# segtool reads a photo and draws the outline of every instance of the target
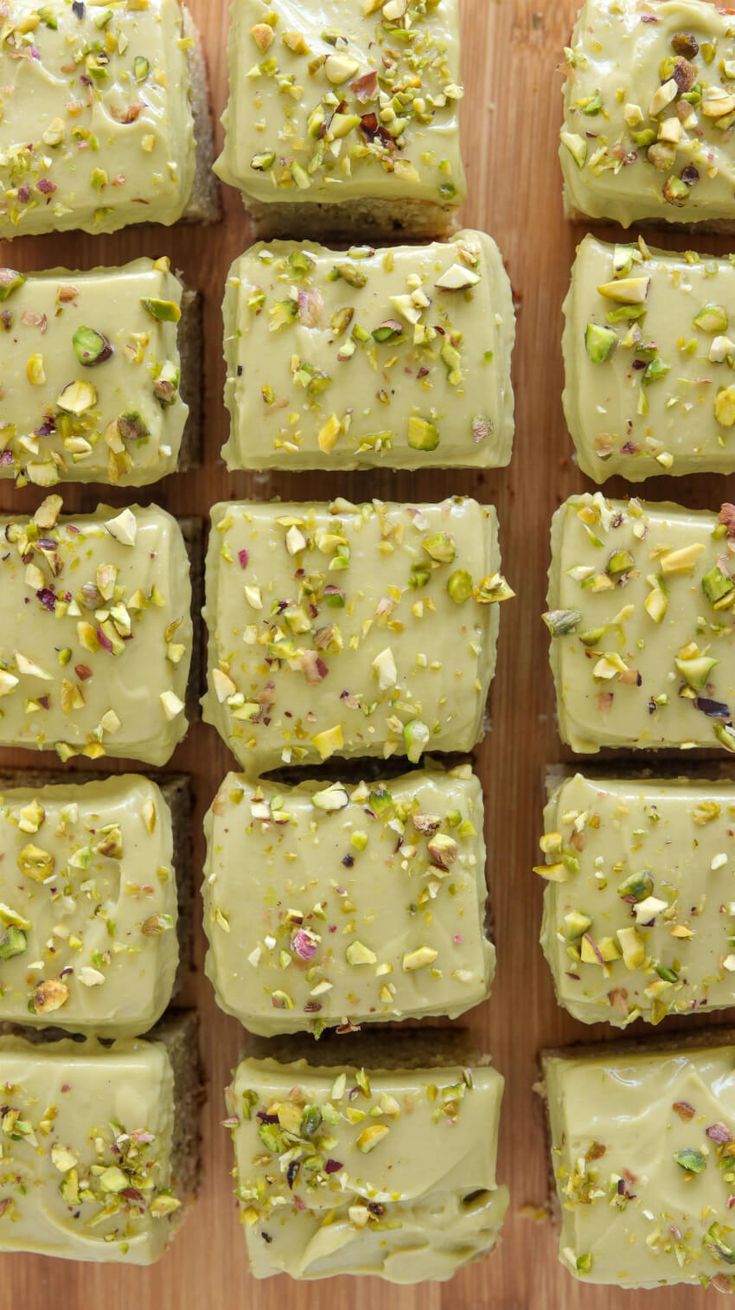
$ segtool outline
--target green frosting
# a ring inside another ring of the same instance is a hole
[[[731,1007],[735,986],[735,900],[731,891],[735,863],[735,784],[729,782],[635,779],[587,778],[579,774],[562,782],[547,804],[542,848],[547,860],[536,871],[547,880],[541,939],[560,1003],[582,1022],[606,1021],[621,1027],[640,1017],[657,1024],[668,1014],[685,1014]]]
[[[41,1045],[15,1037],[0,1037],[0,1062],[2,1153],[0,1160],[0,1253],[25,1252],[75,1260],[149,1265],[161,1256],[179,1219],[181,1203],[172,1191],[172,1150],[174,1115],[174,1078],[169,1058],[163,1043],[126,1040],[104,1047],[93,1041],[81,1044],[67,1040]]]
[[[165,764],[186,731],[185,701],[192,644],[191,595],[188,558],[181,531],[174,519],[156,506],[127,508],[119,511],[101,505],[94,514],[60,519],[61,497],[50,495],[31,519],[3,517],[0,529],[9,545],[0,563],[0,745],[56,750],[63,763],[78,753],[94,760],[107,755],[134,759],[153,764]]]
[[[514,427],[510,365],[515,326],[511,287],[496,244],[484,233],[464,231],[449,242],[420,247],[352,248],[347,254],[309,243],[277,242],[254,246],[230,270],[224,302],[225,347],[228,370],[225,396],[232,418],[230,439],[223,452],[230,468],[505,466],[510,460]]]
[[[93,233],[112,232],[130,223],[157,222],[169,225],[180,219],[189,201],[195,174],[195,146],[187,52],[192,39],[183,35],[182,11],[178,0],[125,0],[107,5],[56,0],[41,5],[29,0],[10,0],[0,31],[0,238],[80,228]]]
[[[215,169],[222,179],[260,202],[335,203],[365,199],[426,200],[457,208],[465,197],[465,183],[459,144],[460,56],[458,0],[315,0],[296,5],[285,0],[235,0],[229,43],[230,100],[223,117],[226,144]]]
[[[726,1293],[735,1290],[735,1229],[730,1202],[735,1182],[735,1047],[718,1044],[715,1032],[697,1043],[677,1047],[675,1037],[665,1050],[649,1052],[613,1045],[591,1054],[546,1056],[544,1070],[552,1144],[552,1160],[562,1217],[560,1259],[581,1280],[627,1288],[651,1288],[679,1283],[710,1286]]]
[[[735,751],[735,507],[726,503],[719,514],[686,510],[676,505],[609,501],[600,493],[572,497],[555,513],[552,529],[552,554],[546,622],[552,634],[551,655],[561,736],[576,752],[589,753],[607,745],[644,749],[705,747]]]
[[[735,20],[731,12],[697,0],[668,0],[652,5],[646,0],[585,0],[567,53],[568,73],[564,91],[564,123],[561,135],[561,156],[568,210],[593,217],[615,219],[626,227],[641,219],[678,224],[734,222],[735,218],[735,158],[731,128],[735,122]]]
[[[698,472],[735,472],[735,374],[735,265],[731,260],[657,251],[644,244],[612,247],[588,235],[578,249],[565,310],[564,354],[566,371],[564,407],[581,469],[598,484],[619,473],[633,482],[665,473],[677,476]]]
[[[169,261],[140,259],[118,269],[100,268],[87,272],[54,270],[25,277],[10,269],[0,270],[0,364],[3,380],[0,401],[0,477],[15,477],[19,486],[29,482],[46,488],[65,481],[118,483],[127,486],[145,485],[175,470],[188,411],[179,394],[180,368],[177,325],[181,315],[182,285],[170,271]],[[167,318],[157,316],[162,305]]]
[[[157,785],[142,777],[132,775],[79,784],[11,787],[0,798],[0,1021],[54,1027],[108,1037],[139,1035],[154,1026],[170,1000],[178,962],[176,881],[172,865],[173,843],[170,811]]]
[[[284,1272],[296,1279],[319,1279],[341,1274],[376,1275],[395,1283],[408,1284],[448,1279],[463,1265],[487,1253],[496,1242],[508,1203],[508,1189],[497,1185],[495,1171],[503,1079],[491,1068],[442,1067],[392,1072],[340,1066],[329,1069],[248,1059],[238,1067],[226,1100],[235,1148],[237,1187],[252,1270],[257,1279]]]
[[[259,1035],[309,1030],[319,1035],[326,1026],[441,1014],[454,1018],[487,997],[496,955],[484,934],[486,893],[482,790],[467,765],[446,773],[420,771],[399,779],[347,785],[310,782],[296,788],[252,783],[231,773],[222,784],[205,821],[207,853],[203,890],[206,932],[210,943],[206,966],[221,1007]]]
[[[280,764],[316,763],[332,756],[406,756],[416,764],[426,750],[468,751],[482,736],[488,688],[494,672],[499,603],[513,594],[501,576],[495,509],[461,498],[432,505],[352,504],[344,500],[326,504],[225,503],[214,507],[207,562],[206,620],[209,630],[209,677],[203,717],[217,728],[247,773],[261,773]]]

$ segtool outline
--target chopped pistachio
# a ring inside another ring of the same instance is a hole
[[[15,270],[6,267],[0,268],[0,302],[5,302],[18,290],[25,284],[26,278],[23,274]]]
[[[361,966],[374,965],[377,961],[377,957],[374,952],[357,939],[348,945],[345,954],[347,962],[350,966]]]
[[[440,436],[438,428],[429,421],[417,416],[411,416],[408,421],[408,433],[407,437],[408,445],[413,449],[432,451],[438,447],[440,442]]]
[[[373,1151],[385,1138],[389,1134],[390,1130],[388,1126],[383,1124],[376,1124],[370,1126],[362,1131],[357,1140],[356,1146],[363,1154],[367,1154]]]
[[[452,563],[456,557],[456,543],[453,537],[447,533],[438,533],[424,538],[422,544],[423,549],[429,557],[439,563],[444,564]]]
[[[706,1167],[706,1159],[702,1152],[693,1148],[686,1148],[677,1152],[674,1157],[677,1164],[687,1173],[698,1174],[704,1171]]]
[[[25,953],[28,943],[26,933],[20,928],[11,925],[0,933],[0,960],[7,961]]]
[[[104,363],[112,357],[113,347],[105,335],[94,329],[86,327],[79,327],[75,332],[73,338],[73,347],[78,360],[83,365],[89,367]]]
[[[578,939],[584,935],[592,926],[592,920],[589,916],[577,911],[571,911],[564,915],[564,935],[567,940],[573,941]]]
[[[327,78],[332,85],[339,85],[350,80],[359,71],[359,62],[354,58],[344,55],[334,54],[327,57],[324,68]]]
[[[144,298],[142,304],[149,314],[156,320],[160,322],[167,322],[178,323],[181,318],[181,310],[179,305],[173,301],[169,301],[157,298]]]
[[[413,763],[418,763],[430,740],[430,731],[427,725],[418,720],[413,720],[406,724],[403,731],[404,742],[407,758]]]
[[[312,797],[312,803],[316,808],[328,813],[334,812],[344,809],[349,803],[349,798],[343,784],[336,783],[315,793]]]
[[[457,604],[463,604],[473,596],[474,585],[471,576],[466,570],[458,569],[451,574],[447,582],[447,591],[453,601]]]
[[[583,169],[587,160],[588,152],[588,143],[580,134],[564,131],[561,135],[561,141],[573,159],[576,165],[579,169]]]
[[[600,285],[597,290],[603,297],[625,305],[641,305],[647,300],[652,278],[648,275],[641,276],[622,278]]]
[[[712,673],[719,661],[714,658],[703,656],[697,656],[688,658],[675,658],[675,666],[680,674],[690,686],[698,690],[704,689],[709,681]]]
[[[403,956],[402,967],[404,971],[411,972],[424,968],[434,963],[438,956],[438,952],[433,948],[424,946],[406,954]]]
[[[695,327],[712,335],[726,332],[729,325],[729,313],[723,305],[708,303],[695,316],[693,322]]]
[[[66,413],[77,416],[83,415],[97,404],[97,390],[91,383],[80,381],[74,381],[63,388],[56,401],[59,408]]]
[[[562,636],[576,631],[582,618],[581,613],[575,609],[566,611],[555,611],[545,613],[542,617],[552,637]]]
[[[64,982],[54,979],[50,979],[40,982],[35,988],[32,999],[32,1009],[37,1014],[46,1014],[58,1011],[65,1006],[69,998],[69,989]]]
[[[587,353],[594,364],[602,364],[611,358],[618,345],[618,335],[612,328],[590,323],[587,327],[585,335],[585,342]]]

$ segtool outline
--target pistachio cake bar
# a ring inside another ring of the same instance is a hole
[[[579,774],[564,780],[552,792],[545,811],[545,831],[541,845],[547,861],[536,870],[547,881],[541,939],[560,1003],[582,1022],[606,1021],[621,1027],[640,1017],[657,1024],[668,1014],[685,1014],[729,1008],[735,999],[735,902],[730,893],[735,860],[735,781],[590,777]]]
[[[229,468],[320,468],[460,466],[499,467],[510,462],[514,428],[511,358],[516,326],[511,289],[496,243],[482,232],[464,231],[447,243],[387,248],[354,247],[346,254],[309,243],[283,242],[256,245],[234,263],[227,282],[224,311],[227,376],[225,396],[231,416],[230,439],[223,452]]]
[[[496,1161],[503,1078],[490,1067],[440,1062],[438,1055],[416,1067],[406,1040],[398,1057],[369,1067],[338,1064],[325,1067],[319,1046],[320,1063],[280,1063],[274,1059],[248,1059],[239,1066],[226,1098],[235,1151],[237,1188],[252,1271],[257,1279],[285,1272],[298,1281],[341,1275],[376,1275],[397,1284],[448,1280],[462,1266],[485,1255],[497,1242],[508,1202],[508,1190],[496,1183]]]
[[[560,149],[569,215],[616,220],[626,227],[639,221],[706,226],[735,231],[734,153],[731,129],[735,118],[735,20],[730,11],[702,0],[667,0],[653,4],[648,0],[585,0],[567,53],[567,77],[564,90],[564,119]]]
[[[513,595],[501,575],[496,511],[469,499],[456,498],[438,504],[400,505],[375,502],[358,506],[341,499],[330,504],[226,503],[214,506],[207,561],[205,617],[209,631],[208,689],[203,701],[205,720],[216,727],[243,768],[256,775],[283,764],[310,764],[336,756],[404,756],[417,764],[426,750],[467,751],[480,739],[484,728],[487,695],[495,666],[499,602]]]
[[[207,856],[203,888],[205,929],[210,944],[205,966],[221,1007],[258,1035],[309,1030],[319,1036],[326,1026],[439,1015],[455,1018],[488,996],[496,955],[485,935],[486,888],[482,789],[468,765],[449,772],[418,771],[401,778],[356,785],[309,783],[293,788],[249,781],[232,773],[224,781],[206,818]]]
[[[449,229],[466,192],[460,145],[460,14],[455,0],[234,0],[229,44],[230,100],[223,116],[226,145],[214,169],[225,182],[239,189],[261,236],[365,236],[388,240],[397,233],[430,238]]]
[[[646,244],[610,246],[588,235],[579,247],[565,308],[564,354],[566,375],[564,409],[581,469],[598,484],[617,474],[636,482],[662,473],[677,476],[698,472],[735,473],[735,341],[735,265],[730,259],[652,250]]]
[[[178,0],[124,0],[108,5],[60,0],[40,5],[31,0],[9,0],[4,7],[0,67],[0,238],[81,228],[91,233],[112,232],[126,225],[140,222],[177,223],[183,216],[210,221],[218,214],[218,202],[209,171],[212,147],[204,63],[195,28]]]
[[[599,493],[571,497],[555,512],[552,528],[552,560],[549,578],[549,611],[544,617],[551,634],[551,656],[561,737],[575,752],[594,753],[604,746],[646,749],[735,748],[735,506],[723,504],[720,514],[688,510],[672,504],[609,501]]]
[[[196,294],[186,291],[166,260],[139,259],[121,268],[98,268],[87,272],[56,270],[25,276],[14,269],[0,269],[0,365],[4,379],[0,408],[0,476],[45,487],[68,481],[143,486],[195,461],[199,374]]]
[[[3,516],[0,525],[7,547],[0,561],[0,746],[56,750],[63,763],[75,754],[95,759],[105,756],[131,758],[151,764],[165,764],[187,729],[185,702],[193,636],[189,566],[182,530],[171,516],[156,506],[127,508],[119,511],[101,505],[94,514],[60,518],[61,498],[51,494],[31,519]]]
[[[174,867],[173,803],[178,821],[182,807],[178,788],[160,787],[142,776],[126,775],[82,782],[46,783],[37,774],[35,786],[20,776],[3,784],[0,796],[0,1022],[54,1027],[106,1037],[134,1036],[153,1028],[171,999],[179,958],[177,935],[177,871]]]
[[[542,1060],[551,1142],[551,1156],[561,1217],[560,1260],[572,1274],[584,1282],[628,1288],[653,1288],[682,1283],[734,1292],[735,1233],[731,1205],[735,1176],[735,1049],[732,1032],[724,1029],[698,1032],[689,1039],[674,1035],[664,1043],[623,1043],[547,1053]]]
[[[196,1054],[196,1021],[191,1015],[166,1022],[150,1040],[124,1039],[105,1046],[97,1040],[37,1042],[15,1035],[0,1036],[0,1122],[4,1136],[0,1183],[0,1253],[25,1252],[73,1260],[149,1265],[159,1259],[178,1228],[197,1187],[199,1078]]]

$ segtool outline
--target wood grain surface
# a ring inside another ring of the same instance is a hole
[[[178,514],[206,517],[211,503],[241,497],[433,499],[466,492],[499,508],[505,571],[519,596],[503,608],[498,672],[492,692],[492,730],[475,757],[486,790],[490,884],[500,968],[490,1002],[467,1017],[468,1028],[507,1078],[498,1176],[511,1187],[511,1205],[501,1247],[488,1259],[465,1270],[450,1283],[401,1290],[371,1278],[296,1285],[282,1277],[258,1284],[250,1278],[232,1190],[230,1141],[222,1126],[224,1086],[247,1041],[238,1023],[218,1012],[202,969],[203,935],[197,922],[197,970],[187,986],[186,1000],[199,1008],[208,1097],[203,1117],[203,1174],[199,1201],[163,1262],[151,1269],[92,1266],[20,1256],[0,1257],[0,1310],[339,1310],[348,1303],[357,1310],[628,1310],[636,1294],[578,1284],[558,1265],[553,1222],[528,1215],[548,1202],[548,1162],[541,1113],[532,1089],[542,1047],[612,1034],[578,1025],[557,1008],[538,942],[542,890],[530,867],[536,862],[546,769],[566,758],[557,736],[545,630],[538,618],[544,607],[550,517],[559,501],[586,483],[574,466],[561,408],[561,306],[579,231],[564,222],[557,156],[562,52],[574,20],[576,0],[461,0],[464,26],[464,150],[470,185],[463,223],[491,231],[505,255],[519,304],[519,340],[514,367],[518,429],[511,469],[488,474],[366,472],[348,475],[228,476],[218,457],[228,426],[221,398],[224,376],[220,303],[228,264],[250,243],[251,233],[236,193],[225,194],[225,222],[213,228],[140,228],[102,239],[80,235],[20,240],[0,251],[0,261],[28,270],[62,264],[72,268],[165,254],[206,297],[205,465],[197,471],[170,478],[144,495]],[[232,760],[212,729],[197,723],[171,763],[192,773],[197,793],[194,869],[202,867],[201,817]],[[206,46],[215,114],[220,114],[226,95],[227,0],[188,0]],[[715,506],[735,496],[735,480],[709,477],[649,483],[650,499],[673,498],[691,506]],[[709,1294],[684,1288],[637,1294],[651,1310],[695,1310]],[[39,493],[0,484],[1,509],[34,508]],[[93,508],[100,497],[90,488],[66,492],[67,508]],[[0,767],[36,762],[32,756],[0,751]],[[726,252],[726,242],[701,238],[698,247]],[[131,503],[134,492],[106,496],[116,503]],[[664,244],[686,247],[686,238],[663,238]]]

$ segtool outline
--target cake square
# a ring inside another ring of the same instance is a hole
[[[495,509],[459,498],[432,505],[401,505],[378,502],[357,506],[343,500],[329,504],[227,503],[214,506],[207,562],[205,618],[209,629],[209,677],[203,718],[216,727],[246,772],[258,774],[282,764],[311,764],[334,756],[405,756],[417,764],[426,750],[469,751],[482,735],[488,689],[494,672],[498,623],[497,602],[512,594],[501,576]]]
[[[447,230],[466,193],[460,146],[460,20],[458,0],[322,0],[318,11],[303,0],[234,0],[229,41],[230,97],[223,119],[226,145],[214,168],[223,181],[240,189],[261,236],[370,234],[389,239],[397,233],[430,238]]]
[[[310,1030],[318,1037],[326,1027],[442,1015],[455,1018],[488,997],[496,952],[485,936],[486,887],[482,789],[467,765],[448,772],[421,770],[401,778],[356,785],[308,783],[293,788],[249,781],[232,773],[224,781],[205,820],[207,855],[203,888],[205,929],[210,944],[205,965],[220,1006],[259,1036]]]
[[[1,269],[0,360],[4,382],[0,410],[0,476],[49,488],[60,482],[99,482],[141,487],[176,470],[189,412],[185,395],[196,395],[198,363],[187,346],[190,335],[197,336],[193,298],[171,272],[169,260],[138,259],[122,268],[98,268],[87,272],[56,270],[25,276],[12,269]],[[180,345],[194,378],[183,378]]]
[[[731,182],[734,155],[731,128],[735,117],[735,23],[729,10],[698,0],[652,4],[647,0],[585,0],[567,51],[567,76],[564,89],[564,117],[560,150],[569,215],[616,220],[626,227],[641,221],[705,226],[731,232],[735,218],[735,199]]]
[[[541,940],[560,1003],[582,1022],[606,1021],[621,1028],[639,1017],[657,1024],[668,1014],[691,1014],[731,1007],[735,990],[735,903],[730,894],[735,858],[735,782],[725,780],[588,777],[578,774],[563,780],[552,792],[545,811],[545,830],[541,845],[547,860],[536,871],[547,880]]]
[[[673,1037],[663,1045],[608,1044],[587,1050],[546,1054],[542,1063],[550,1127],[552,1163],[561,1214],[560,1260],[581,1281],[624,1288],[651,1288],[686,1283],[732,1293],[735,1234],[730,1203],[735,1175],[735,1053],[730,1032],[720,1029],[688,1041]]]
[[[217,205],[205,176],[210,148],[205,75],[195,31],[178,0],[127,0],[107,6],[54,0],[39,6],[32,0],[10,0],[5,6],[0,68],[0,238],[82,228],[90,233],[111,232],[131,223],[156,222],[171,226],[187,212],[193,217],[214,218]]]
[[[598,493],[571,497],[555,513],[552,528],[552,554],[546,622],[552,636],[551,655],[561,737],[575,752],[594,753],[603,746],[648,749],[735,748],[735,507],[724,504],[720,514],[687,510],[674,504],[610,501]]]
[[[192,1018],[169,1024],[154,1041],[127,1039],[105,1046],[91,1039],[81,1043],[66,1039],[38,1044],[17,1036],[0,1036],[0,1088],[2,1092],[3,1167],[0,1176],[0,1253],[24,1252],[73,1260],[148,1265],[159,1259],[179,1225],[196,1187],[198,1074],[196,1070],[196,1026]]]
[[[644,244],[611,246],[587,235],[579,247],[565,308],[564,356],[566,373],[564,408],[580,468],[597,483],[619,474],[634,482],[662,474],[678,476],[704,472],[727,474],[735,471],[735,388],[732,367],[735,362],[735,346],[729,336],[731,319],[735,320],[735,267],[729,259],[654,250]]]
[[[512,293],[497,245],[484,233],[465,231],[446,243],[388,248],[354,247],[347,254],[310,243],[282,242],[256,245],[235,261],[228,278],[224,306],[227,377],[225,397],[231,416],[230,438],[223,452],[229,468],[344,469],[359,467],[500,467],[510,462],[514,429],[511,356],[516,329]]]
[[[83,782],[45,783],[41,774],[32,779],[6,779],[0,797],[0,1022],[57,1028],[104,1037],[136,1036],[154,1027],[172,997],[179,959],[177,932],[178,910],[172,815],[165,793],[154,782],[137,774]]]
[[[107,756],[137,759],[150,764],[165,764],[186,732],[185,702],[193,636],[189,563],[181,528],[169,514],[155,506],[116,510],[101,505],[94,514],[60,518],[61,497],[50,495],[31,519],[0,517],[0,530],[9,546],[0,559],[0,746],[56,750],[63,763],[75,754],[95,759]]]
[[[284,1272],[299,1280],[319,1279],[341,1274],[376,1275],[399,1285],[448,1280],[462,1266],[490,1252],[497,1240],[508,1203],[507,1189],[496,1182],[496,1160],[503,1079],[494,1069],[449,1064],[391,1068],[342,1065],[332,1067],[249,1058],[238,1067],[226,1098],[235,1151],[237,1187],[252,1272],[257,1279]]]

